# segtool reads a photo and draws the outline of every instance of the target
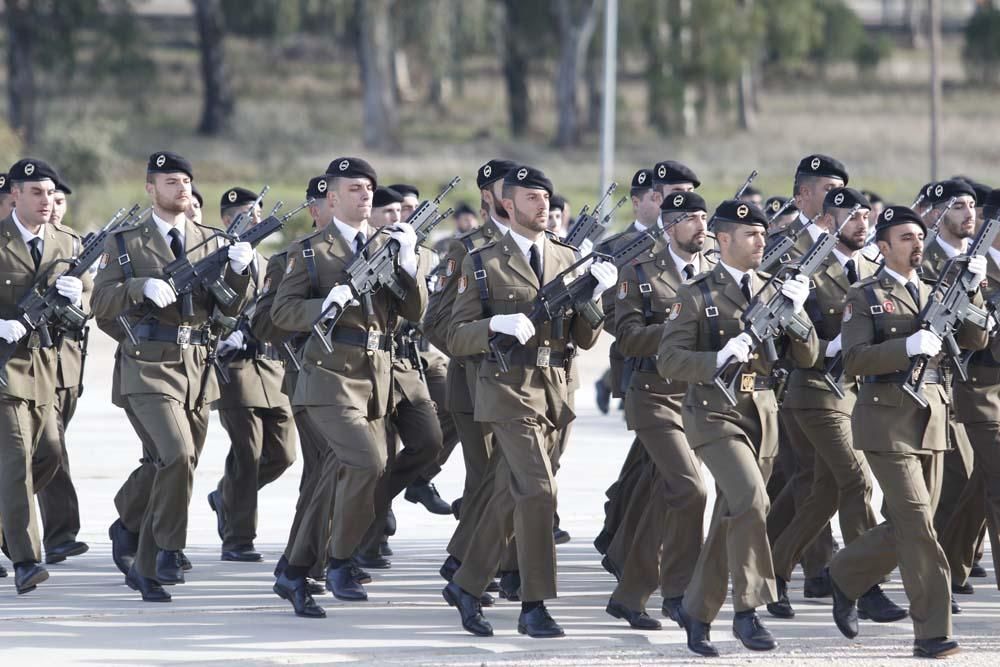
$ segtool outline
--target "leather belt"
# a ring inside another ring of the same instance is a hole
[[[738,379],[738,383],[737,390],[742,393],[749,393],[759,391],[772,390],[777,386],[778,380],[774,377],[770,375],[759,375],[755,373],[741,373]]]
[[[910,374],[906,371],[899,371],[899,372],[877,375],[867,375],[861,377],[861,382],[865,384],[886,383],[897,384],[905,382],[910,379]],[[942,381],[938,369],[927,369],[924,374],[924,384],[938,384]]]
[[[573,355],[564,353],[564,351],[553,351],[547,347],[516,347],[506,352],[506,358],[509,366],[526,366],[543,368],[552,367],[565,367],[568,361],[572,359]],[[488,359],[496,361],[491,354]]]
[[[649,356],[647,357],[643,357],[635,358],[634,366],[634,370],[641,372],[648,372],[657,373],[656,357]]]
[[[196,329],[190,326],[168,326],[157,323],[152,324],[146,323],[135,327],[133,333],[138,340],[173,343],[183,347],[194,345],[202,346],[208,344],[208,336],[206,331],[202,329]]]
[[[334,343],[340,343],[371,350],[377,350],[390,351],[392,346],[392,337],[375,330],[364,331],[355,329],[345,329],[335,328],[332,333],[331,338]]]

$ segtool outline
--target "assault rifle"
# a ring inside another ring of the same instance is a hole
[[[265,185],[251,205],[247,210],[237,215],[226,230],[227,235],[236,236],[241,234],[253,218],[253,215],[256,209],[261,203],[265,194],[269,190],[269,186]],[[272,211],[272,217],[275,211]]]
[[[618,186],[616,182],[612,182],[602,197],[594,207],[592,211],[588,211],[586,205],[582,208],[573,226],[562,241],[578,249],[585,240],[589,240],[595,244],[605,232],[614,211],[627,200],[623,197],[619,202],[605,217],[601,218],[601,210],[610,196],[614,193]]]

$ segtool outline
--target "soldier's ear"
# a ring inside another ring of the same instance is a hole
[[[151,182],[147,182],[145,185],[145,190],[148,196],[153,197],[155,190],[155,185]]]

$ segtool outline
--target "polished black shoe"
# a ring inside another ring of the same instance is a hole
[[[325,609],[317,605],[308,589],[305,578],[289,579],[283,572],[275,582],[272,589],[278,596],[290,602],[297,616],[308,618],[326,618]]]
[[[595,399],[598,407],[602,414],[608,414],[610,407],[611,392],[602,380],[598,379],[595,383]]]
[[[498,581],[495,579],[491,579],[488,585],[487,584],[486,592],[493,593],[499,593],[500,590]]]
[[[18,596],[32,591],[41,583],[45,581],[49,578],[49,574],[47,570],[39,564],[32,562],[28,562],[14,565],[15,579],[15,585]]]
[[[809,598],[824,598],[832,596],[832,590],[829,576],[825,570],[823,575],[817,577],[807,578],[804,582],[803,589],[804,597]]]
[[[979,561],[975,561],[970,570],[969,577],[974,578],[983,578],[987,577],[987,572],[983,566],[981,565]]]
[[[843,635],[849,639],[853,639],[857,636],[859,631],[858,618],[858,612],[855,599],[854,601],[841,591],[830,577],[833,601],[832,612],[835,623]]]
[[[795,614],[794,610],[791,605],[787,593],[787,582],[780,577],[776,577],[777,596],[777,600],[766,605],[767,610],[769,614],[777,618],[786,619],[794,618]]]
[[[156,561],[155,580],[162,585],[169,585],[182,584],[185,582],[180,556],[180,551],[175,551],[161,550],[157,555]]]
[[[283,553],[276,563],[273,573],[275,578],[279,577],[285,570],[288,563],[287,558]]]
[[[390,546],[389,547],[388,541],[384,541],[379,544],[379,555],[387,557],[394,555],[394,552]]]
[[[687,614],[682,605],[677,607],[681,621],[681,625],[685,630],[687,638],[687,647],[693,652],[699,655],[707,657],[719,657],[719,652],[711,642],[710,633],[711,628],[710,624],[695,619]]]
[[[220,540],[224,540],[225,528],[225,515],[223,502],[221,493],[216,489],[209,493],[207,497],[208,503],[212,511],[216,514],[217,522],[217,532]]]
[[[481,606],[486,607],[490,607],[495,605],[495,599],[488,592],[484,592],[479,599]]]
[[[973,585],[967,581],[965,583],[959,584],[952,581],[952,594],[969,595],[973,595],[975,591]]]
[[[951,595],[951,610],[953,615],[963,614],[963,608],[958,604],[954,595]]]
[[[352,560],[351,566],[352,570],[351,576],[358,584],[367,584],[372,582],[372,578],[370,574],[361,567],[360,567],[356,561]]]
[[[192,570],[193,566],[191,562],[183,551],[179,551],[178,554],[179,562],[182,570],[186,572]]]
[[[664,598],[661,608],[662,614],[676,623],[678,626],[683,628],[683,624],[681,620],[679,609],[683,601],[683,596],[679,596],[677,597],[672,597]]]
[[[108,532],[112,547],[112,558],[116,566],[123,574],[127,575],[133,564],[138,546],[138,535],[128,530],[120,519],[116,519],[111,525]]]
[[[938,637],[927,639],[914,639],[913,654],[916,657],[929,658],[940,658],[955,654],[961,651],[960,647],[957,641],[946,637]]]
[[[498,583],[500,597],[512,602],[519,601],[521,582],[520,576],[518,571],[503,572]]]
[[[605,555],[610,545],[613,536],[604,529],[603,528],[593,542],[595,548],[600,554]]]
[[[385,535],[390,537],[396,534],[397,528],[397,520],[391,507],[388,511],[385,522],[384,533]]]
[[[879,585],[875,585],[857,600],[857,612],[860,619],[872,621],[878,623],[887,623],[905,619],[908,615],[908,611],[898,606],[887,597]]]
[[[7,570],[2,566],[0,566],[0,578],[5,578],[9,575],[8,574]]]
[[[64,561],[70,557],[81,555],[89,551],[89,545],[83,542],[75,541],[67,541],[50,549],[46,549],[45,564],[54,564]]]
[[[755,609],[735,613],[733,620],[733,634],[747,649],[755,651],[769,651],[777,648],[777,643],[770,631],[763,625]]]
[[[133,566],[126,575],[125,581],[127,586],[133,590],[140,592],[143,601],[150,602],[170,602],[172,597],[156,580],[140,575]]]
[[[534,608],[528,612],[521,612],[518,619],[518,632],[521,634],[526,634],[534,638],[548,638],[561,637],[565,635],[564,631],[553,619],[543,604]]]
[[[555,544],[559,545],[567,543],[571,541],[571,535],[566,531],[560,528],[553,528],[553,537]]]
[[[319,595],[325,595],[327,591],[324,583],[318,581],[310,577],[305,578],[307,592],[314,596]]]
[[[449,555],[448,557],[439,570],[440,576],[447,581],[451,582],[454,575],[461,566],[461,562],[453,556]]]
[[[662,629],[661,623],[657,620],[650,617],[644,609],[639,611],[628,609],[625,605],[611,600],[606,607],[606,613],[615,618],[626,620],[632,628],[643,630],[658,630]]]
[[[368,551],[356,554],[353,559],[357,565],[364,568],[377,569],[391,569],[391,561],[376,552]]]
[[[461,510],[462,502],[462,498],[458,498],[451,503],[451,511],[455,519],[458,520],[460,519]]]
[[[351,567],[349,564],[340,567],[327,569],[326,582],[327,589],[332,592],[336,598],[347,601],[363,601],[368,599],[367,593],[362,585],[353,579]]]
[[[617,565],[613,562],[609,556],[603,556],[601,563],[602,567],[609,573],[613,575],[617,581],[621,581],[621,573]]]
[[[220,560],[224,561],[239,562],[261,562],[263,559],[262,555],[253,548],[255,547],[252,544],[248,545],[241,545],[235,549],[222,551]]]
[[[443,589],[442,594],[447,603],[459,611],[462,626],[466,631],[479,636],[493,636],[493,629],[491,625],[482,615],[480,602],[477,598],[466,592],[454,583],[450,583]]]
[[[423,480],[411,484],[406,490],[404,494],[404,499],[415,504],[420,504],[424,506],[426,510],[433,514],[440,515],[447,515],[452,513],[452,509],[450,505],[441,498],[433,484]]]

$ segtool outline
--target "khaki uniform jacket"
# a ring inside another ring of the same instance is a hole
[[[720,262],[710,271],[701,274],[678,290],[678,303],[673,306],[664,327],[658,350],[657,368],[662,376],[690,383],[683,404],[685,433],[692,448],[727,438],[742,437],[759,429],[762,435],[757,458],[770,458],[776,456],[778,444],[777,402],[773,390],[742,392],[735,394],[738,402],[734,408],[711,382],[716,370],[717,351],[744,329],[740,318],[747,305],[739,285]],[[810,366],[816,361],[819,346],[815,330],[803,312],[796,316],[794,328],[803,333],[802,338],[786,334],[781,342],[788,342],[786,353],[797,365]],[[706,316],[707,305],[699,284],[706,281],[719,314],[715,319],[720,347],[713,345],[712,319]],[[761,352],[750,363],[750,372],[769,375],[774,367]],[[758,290],[769,278],[768,274],[757,272],[753,289]],[[776,290],[768,285],[761,296],[765,300],[771,298]]]
[[[268,261],[263,284],[251,320],[251,329],[256,339],[268,342],[277,347],[285,359],[284,372],[281,391],[289,398],[293,395],[298,376],[294,363],[288,358],[282,343],[296,333],[287,331],[274,325],[271,315],[271,310],[275,296],[285,274],[287,259],[287,249],[272,255]]]
[[[466,357],[483,355],[482,361],[466,363],[467,368],[473,367],[477,373],[475,394],[476,400],[474,418],[481,422],[504,422],[534,417],[545,418],[554,428],[560,428],[572,421],[574,415],[568,403],[567,374],[563,366],[542,367],[511,364],[507,373],[502,373],[496,363],[489,359],[489,318],[484,319],[478,286],[474,276],[475,268],[471,254],[463,261],[447,347],[452,355]],[[515,242],[509,235],[473,251],[481,256],[488,286],[490,311],[495,315],[529,312],[541,285]],[[536,335],[522,347],[533,358],[538,346],[549,347],[553,353],[562,353],[570,340],[581,349],[591,349],[600,334],[600,328],[594,330],[583,318],[571,316],[563,324],[564,339],[559,340],[552,336],[553,322],[548,322],[536,327]],[[576,261],[577,249],[546,236],[543,245],[543,284]]]
[[[327,353],[319,340],[311,335],[302,351],[302,371],[299,376],[291,404],[301,406],[337,406],[359,408],[371,421],[387,415],[391,396],[391,352],[385,349],[373,350],[344,343],[334,343],[333,353]],[[325,229],[309,236],[317,273],[318,289],[312,288],[301,242],[294,243],[288,250],[286,270],[271,307],[271,316],[276,326],[289,331],[310,332],[312,324],[322,314],[323,304],[331,289],[347,280],[346,270],[354,257],[354,251],[332,223]],[[393,318],[400,317],[417,321],[421,318],[427,301],[427,285],[418,263],[417,275],[412,277],[402,270],[397,273],[407,296],[398,300],[388,289],[380,289],[372,296],[373,318],[369,322],[361,306],[347,306],[336,328],[349,333],[384,335],[391,330]],[[386,237],[372,245],[371,252],[381,245]]]
[[[958,422],[968,424],[1000,421],[1000,336],[994,336],[987,349],[974,353],[968,365],[968,382],[955,382],[953,390],[954,400],[953,411]],[[984,296],[988,298],[993,297],[1000,288],[1000,268],[994,260],[992,254],[987,254],[987,285],[984,289]]]
[[[51,269],[46,284],[51,285],[66,268],[65,263],[53,264],[56,260],[73,258],[82,247],[82,240],[72,229],[58,224],[45,224],[42,257],[36,272],[30,252],[11,215],[0,222],[0,319],[9,320],[18,319],[23,313],[15,306],[42,275]],[[38,334],[30,332],[19,341],[15,351],[5,368],[9,385],[0,389],[0,394],[12,398],[33,401],[40,405],[49,404],[54,398],[57,381],[57,348],[38,349]],[[93,279],[88,272],[81,278],[84,288],[82,308],[87,311]]]
[[[210,372],[205,387],[204,402],[212,402],[220,395],[214,371],[205,368],[208,349],[203,345],[190,345],[186,349],[174,342],[142,341],[134,346],[116,321],[117,316],[144,304],[143,288],[149,279],[162,278],[164,267],[175,260],[167,242],[150,216],[145,221],[109,237],[95,282],[93,300],[94,315],[100,329],[119,342],[117,397],[135,394],[164,394],[194,409],[201,391],[203,373]],[[178,302],[154,311],[153,318],[166,328],[185,325],[200,329],[208,323],[216,302],[206,290],[198,290],[193,294],[194,317],[182,322]],[[214,229],[187,221],[185,228],[185,247],[190,250],[186,256],[194,263],[216,251],[225,241],[220,238],[209,241]],[[240,296],[229,307],[221,309],[226,315],[236,316],[249,300],[251,290],[249,273],[236,274],[227,263],[223,279]],[[120,259],[116,237],[122,235],[134,277],[127,277]]]
[[[60,389],[76,388],[81,385],[82,381],[81,373],[83,361],[82,342],[68,337],[63,340],[57,355],[57,364],[56,387]],[[93,290],[93,274],[88,270],[86,280],[83,280],[83,295],[84,303],[90,303]]]
[[[904,286],[884,270],[854,286],[849,291],[843,317],[842,338],[846,375],[872,376],[908,371],[911,361],[906,352],[905,338],[917,330],[919,310]],[[901,389],[898,382],[862,383],[853,415],[856,449],[883,452],[891,451],[917,454],[924,450],[939,451],[948,448],[948,405],[951,400],[942,384],[924,384],[922,391],[929,404],[928,408],[922,408]],[[982,349],[987,343],[986,332],[964,323],[956,338],[961,347],[967,349]],[[926,305],[932,287],[922,282],[919,287],[920,305]],[[868,286],[873,287],[877,306],[871,305],[865,291]],[[884,340],[876,342],[876,318],[879,318]],[[936,369],[941,358],[940,354],[928,363],[929,369]],[[882,312],[871,313],[876,308]]]
[[[652,251],[646,256],[624,267],[620,273],[615,306],[615,331],[618,348],[626,358],[626,363],[633,365],[625,412],[627,427],[632,430],[654,427],[667,423],[682,429],[681,406],[688,387],[686,382],[663,377],[656,371],[655,360],[666,319],[679,299],[677,293],[684,281],[667,246],[662,246],[659,252]],[[709,271],[716,263],[701,252],[699,266]],[[653,317],[648,324],[645,316],[644,291],[648,298]],[[647,282],[639,280],[636,266],[640,266]]]

